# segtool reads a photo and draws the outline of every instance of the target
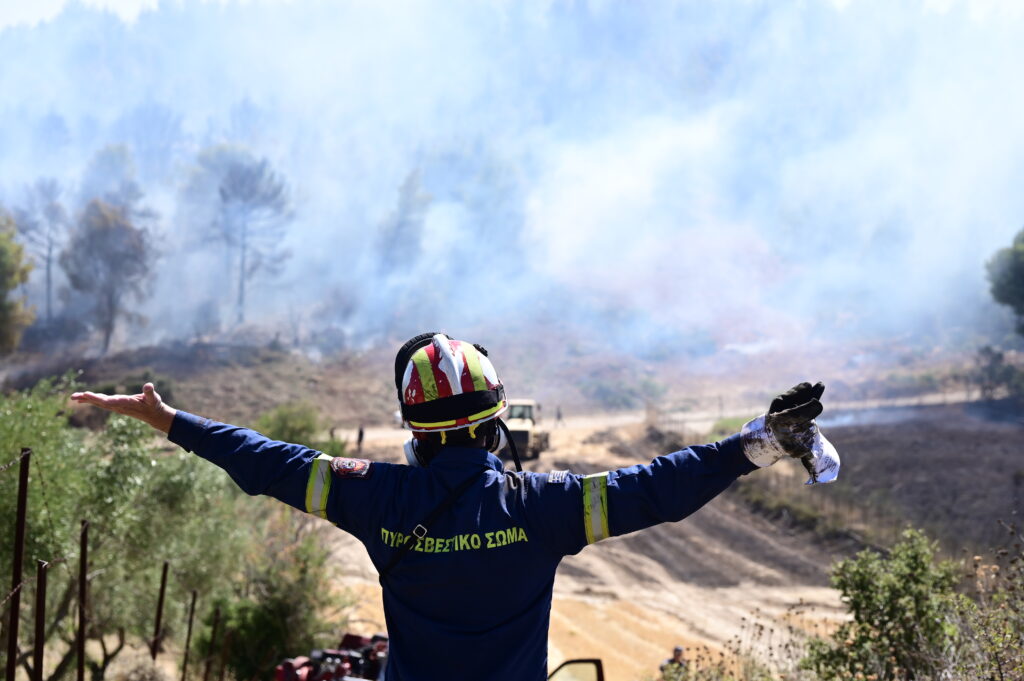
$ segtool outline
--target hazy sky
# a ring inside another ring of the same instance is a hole
[[[479,320],[481,303],[512,318],[540,307],[566,324],[613,329],[625,337],[787,338],[821,334],[941,332],[987,309],[984,262],[1024,224],[1024,97],[1019,70],[1024,61],[1024,3],[854,0],[787,3],[740,0],[705,2],[320,1],[27,3],[2,0],[0,9],[0,199],[17,205],[23,186],[41,175],[57,175],[74,195],[95,153],[108,144],[129,144],[149,200],[161,215],[162,257],[155,317],[182,321],[204,299],[230,301],[225,255],[182,212],[181,193],[203,148],[222,143],[242,144],[287,178],[297,213],[285,245],[293,252],[280,279],[253,283],[263,315],[334,307],[348,323],[372,326],[392,314],[418,325],[405,305],[442,324]],[[411,177],[423,199],[417,240],[403,253],[381,248],[381,226],[401,213],[399,189]],[[183,278],[192,283],[192,296],[168,296]],[[127,24],[95,10],[112,8]]]

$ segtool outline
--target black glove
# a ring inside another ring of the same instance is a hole
[[[795,386],[788,391],[778,396],[772,401],[766,419],[766,424],[786,453],[795,458],[802,458],[810,455],[815,431],[814,419],[823,412],[823,406],[819,400],[825,390],[822,382],[812,385],[806,381]]]
[[[744,452],[748,459],[760,467],[770,466],[780,458],[787,456],[801,459],[810,474],[813,468],[814,460],[813,449],[817,427],[813,420],[824,410],[819,400],[824,390],[823,383],[818,383],[813,386],[806,382],[798,385],[773,400],[767,413],[746,423],[741,432],[741,440]]]

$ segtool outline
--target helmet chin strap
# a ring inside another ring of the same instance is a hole
[[[497,418],[496,422],[499,432],[499,445],[496,449],[501,450],[501,445],[500,440],[505,440],[512,454],[512,457],[518,473],[523,471],[523,470],[515,443],[509,431],[507,426],[501,418]]]

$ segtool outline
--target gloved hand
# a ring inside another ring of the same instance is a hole
[[[784,456],[799,458],[810,475],[809,485],[815,482],[830,482],[838,476],[839,458],[834,448],[820,433],[814,420],[823,410],[820,400],[825,386],[820,382],[813,385],[805,382],[774,398],[767,413],[750,421],[743,427],[741,438],[745,455],[758,467],[769,466]]]
[[[774,435],[782,449],[790,456],[803,459],[812,454],[813,439],[817,429],[814,419],[823,412],[823,408],[820,399],[824,391],[824,384],[819,382],[812,386],[806,381],[795,386],[788,391],[776,397],[772,402],[766,417],[766,426]]]

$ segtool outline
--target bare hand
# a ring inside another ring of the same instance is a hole
[[[143,386],[143,393],[132,395],[108,395],[100,393],[86,392],[76,392],[71,395],[71,400],[77,403],[89,404],[140,420],[165,433],[169,432],[176,410],[164,403],[151,382]]]

